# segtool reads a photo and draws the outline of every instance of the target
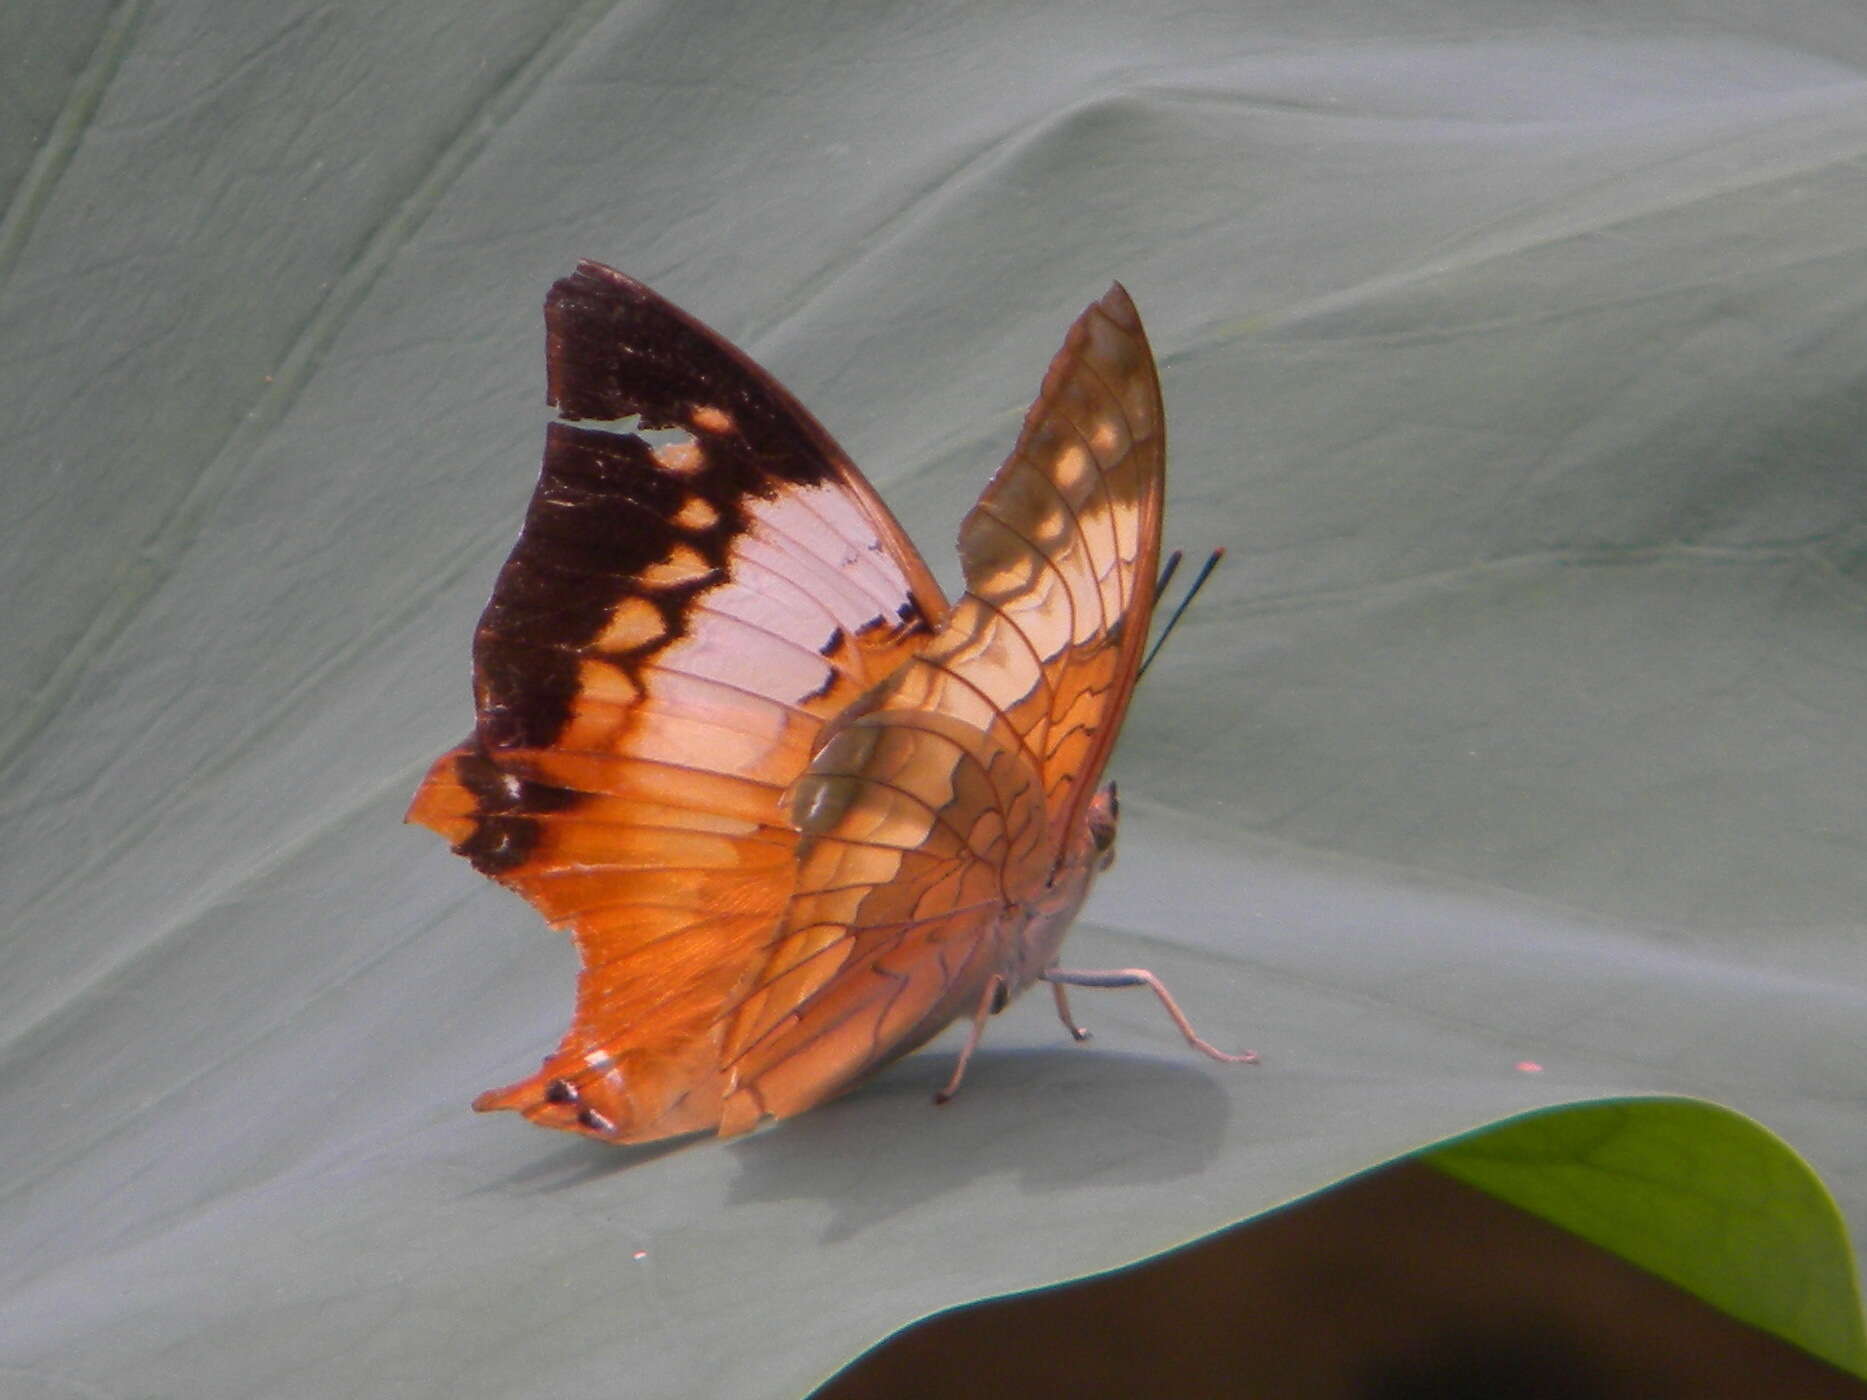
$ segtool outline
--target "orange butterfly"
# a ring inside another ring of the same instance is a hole
[[[540,484],[474,638],[476,731],[432,766],[407,814],[573,934],[583,962],[572,1026],[536,1075],[476,1098],[476,1110],[516,1109],[536,1123],[627,1144],[712,1128],[727,1136],[812,1107],[966,1015],[973,1027],[942,1100],[955,1091],[987,1017],[1041,978],[1075,1037],[1064,987],[1149,985],[1195,1048],[1234,1061],[1198,1038],[1157,978],[1141,969],[1075,973],[1055,966],[1059,944],[1096,874],[1113,860],[1115,788],[1096,788],[1136,681],[1157,589],[1164,480],[1163,406],[1152,356],[1131,300],[1118,284],[1074,323],[1012,452],[960,529],[967,593],[951,608],[901,526],[823,427],[752,359],[638,282],[587,260],[546,298],[549,397],[564,419],[549,425]],[[575,426],[635,418],[637,429]]]

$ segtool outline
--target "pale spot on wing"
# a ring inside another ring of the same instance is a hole
[[[722,434],[729,432],[734,428],[734,420],[730,415],[720,408],[710,405],[699,405],[692,410],[690,421],[696,428],[709,433]]]
[[[600,657],[584,658],[579,667],[579,704],[589,701],[626,708],[635,705],[642,697],[642,689],[623,667]]]
[[[664,560],[643,570],[639,580],[646,587],[663,588],[687,583],[712,576],[716,571],[693,547],[682,544],[675,546]]]
[[[606,626],[596,639],[594,645],[598,650],[629,651],[657,641],[665,635],[666,626],[661,610],[647,600],[637,596],[627,596],[616,605]]]
[[[698,496],[689,496],[673,518],[675,524],[687,530],[699,532],[713,528],[719,521],[719,513],[709,502]]]
[[[690,440],[668,443],[656,448],[653,455],[663,469],[679,477],[686,477],[696,475],[706,467],[706,459],[695,443]]]
[[[1081,499],[1086,485],[1093,480],[1096,473],[1096,464],[1088,449],[1079,443],[1065,445],[1056,443],[1054,455],[1054,478],[1065,497],[1073,501]]]
[[[1092,450],[1096,460],[1105,472],[1118,468],[1133,443],[1128,424],[1120,415],[1119,406],[1100,390],[1078,382],[1060,397],[1059,405],[1064,415]]]

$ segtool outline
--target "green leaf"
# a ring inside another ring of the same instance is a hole
[[[1679,1286],[1732,1317],[1782,1337],[1833,1364],[1867,1379],[1867,1344],[1852,1254],[1836,1203],[1813,1172],[1782,1140],[1737,1112],[1699,1101],[1630,1099],[1551,1108],[1470,1134],[1421,1155],[1432,1166],[1587,1240]]]

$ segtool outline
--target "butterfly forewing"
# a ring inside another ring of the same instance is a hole
[[[638,283],[593,263],[554,286],[546,305],[550,394],[566,419],[637,420],[642,429],[680,429],[683,436],[655,446],[636,433],[553,423],[525,528],[500,576],[475,638],[476,732],[432,767],[408,814],[446,836],[460,853],[573,931],[583,964],[572,1027],[536,1076],[482,1096],[478,1106],[516,1108],[539,1121],[628,1142],[715,1126],[722,1092],[721,1013],[750,983],[796,881],[795,834],[779,801],[814,752],[824,723],[923,645],[947,609],[936,585],[891,515],[816,421],[749,359]]]

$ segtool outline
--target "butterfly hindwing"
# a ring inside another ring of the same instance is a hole
[[[935,637],[841,720],[790,795],[794,823],[801,831],[798,884],[757,981],[734,1011],[725,1046],[730,1066],[722,1132],[802,1111],[971,1010],[993,977],[1012,995],[1046,968],[1100,861],[1087,812],[1133,688],[1153,603],[1164,487],[1164,418],[1155,364],[1130,299],[1118,285],[1073,325],[1013,450],[962,527],[960,550],[968,589]]]

